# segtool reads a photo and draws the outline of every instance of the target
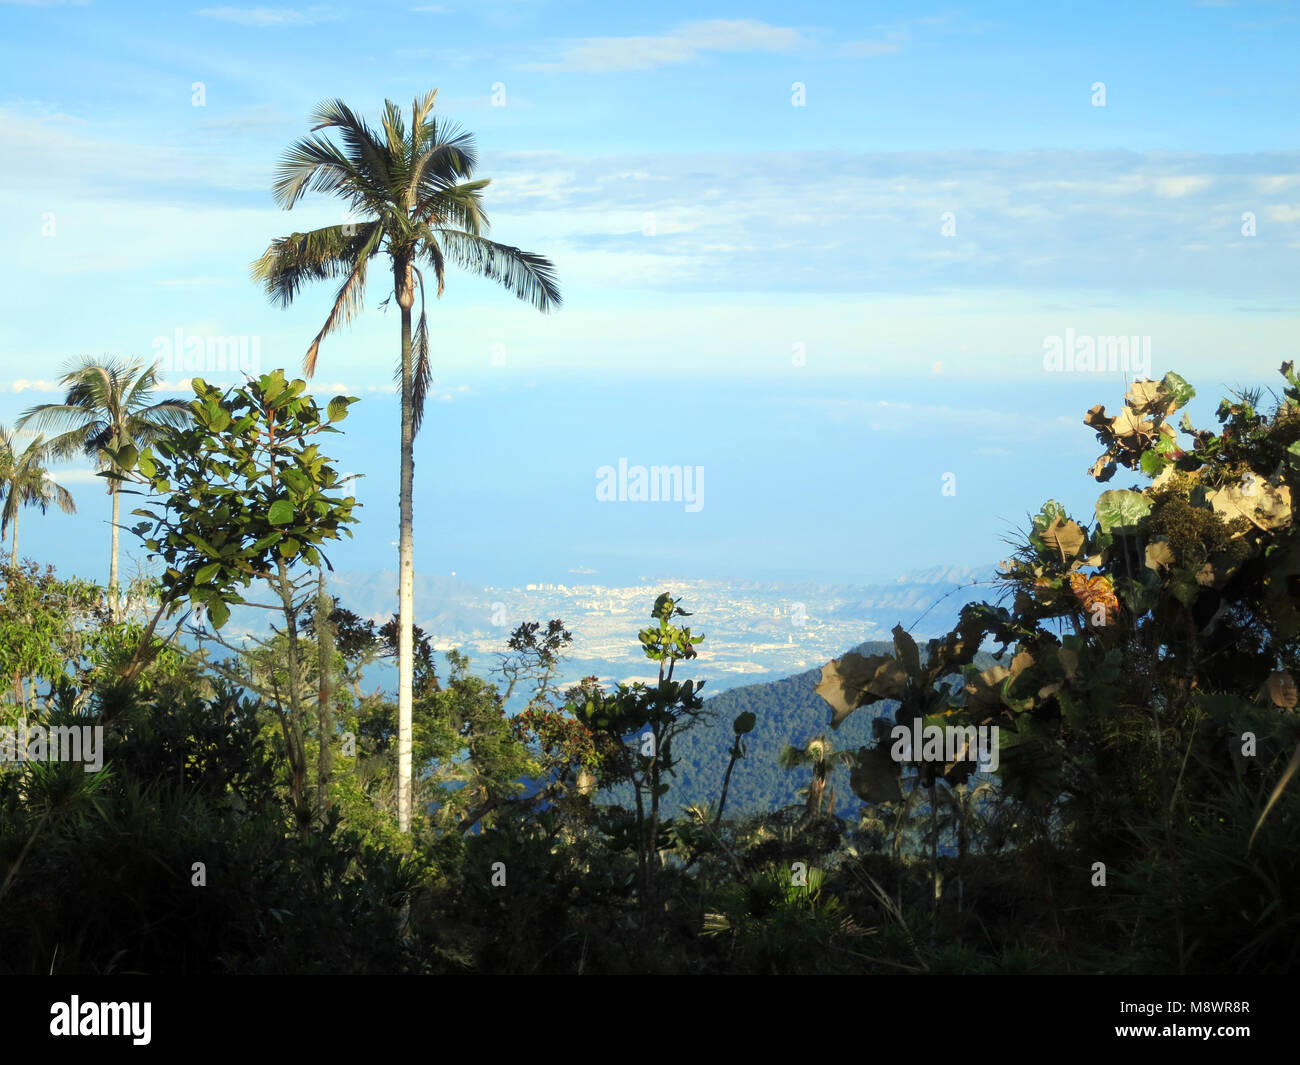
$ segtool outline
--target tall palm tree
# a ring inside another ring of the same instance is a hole
[[[277,203],[290,210],[308,190],[341,196],[356,221],[276,238],[251,268],[273,302],[288,307],[306,281],[343,278],[330,311],[304,356],[304,372],[313,375],[322,339],[359,313],[370,259],[386,253],[401,319],[399,378],[401,389],[400,451],[398,820],[401,831],[410,831],[412,783],[413,622],[413,442],[421,424],[425,399],[432,378],[421,263],[431,270],[441,297],[448,261],[500,284],[544,313],[560,305],[560,295],[552,264],[546,258],[486,239],[488,222],[480,201],[487,179],[469,180],[478,161],[471,135],[432,116],[435,90],[413,100],[409,130],[398,106],[386,100],[381,133],[367,125],[340,100],[325,101],[313,113],[312,135],[295,142],[282,159],[272,193]],[[421,312],[412,336],[412,311],[418,282]],[[337,129],[342,148],[316,130]]]
[[[20,507],[37,506],[43,515],[50,505],[57,505],[64,513],[73,514],[77,510],[72,495],[53,480],[48,471],[49,445],[38,435],[20,452],[16,433],[0,425],[0,490],[3,494],[3,507],[0,511],[0,540],[7,529],[11,529],[11,566],[17,567],[18,522]]]
[[[184,426],[191,416],[187,402],[176,399],[152,401],[159,382],[157,363],[149,367],[139,360],[110,360],[102,364],[85,357],[70,366],[59,383],[67,389],[63,403],[37,405],[24,413],[16,425],[59,432],[46,445],[52,457],[67,458],[83,454],[94,458],[99,469],[111,471],[115,468],[108,451],[118,451],[129,444],[140,450],[156,442],[169,430]],[[114,620],[118,619],[119,481],[108,479],[108,489],[112,502],[109,598]]]

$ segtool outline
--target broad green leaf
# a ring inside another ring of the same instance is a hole
[[[218,558],[219,554],[207,541],[195,533],[186,533],[184,539],[198,548],[206,555],[210,558]]]
[[[311,489],[311,482],[307,475],[298,470],[286,469],[280,472],[282,482],[294,492],[302,495]]]
[[[222,568],[222,563],[218,562],[214,562],[201,567],[196,573],[194,579],[195,585],[202,585],[206,584],[212,580]]]
[[[1161,389],[1168,394],[1173,404],[1171,412],[1186,405],[1196,394],[1194,387],[1178,374],[1171,371],[1165,374],[1160,383]]]
[[[225,602],[219,598],[212,598],[207,605],[207,614],[215,629],[221,629],[229,619],[230,613],[229,608]]]
[[[267,512],[267,523],[274,525],[283,525],[291,523],[294,517],[294,509],[292,503],[286,499],[275,500]]]
[[[1110,490],[1101,494],[1096,505],[1096,512],[1102,531],[1127,533],[1135,530],[1139,523],[1150,513],[1151,503],[1140,493],[1129,490]]]
[[[1141,455],[1140,466],[1142,472],[1152,477],[1158,476],[1168,463],[1168,460],[1161,456],[1157,449],[1153,448],[1146,451]]]

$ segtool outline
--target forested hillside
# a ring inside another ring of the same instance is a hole
[[[776,681],[735,688],[704,700],[704,708],[715,716],[683,736],[672,749],[676,772],[669,794],[669,801],[715,803],[720,799],[725,759],[733,740],[732,722],[746,711],[755,714],[755,728],[745,736],[745,755],[735,768],[729,784],[725,811],[730,817],[761,813],[804,802],[799,792],[810,784],[807,769],[787,770],[780,765],[781,752],[788,746],[803,748],[818,735],[824,735],[837,751],[856,752],[860,747],[874,745],[872,724],[876,717],[893,714],[899,704],[894,700],[885,700],[846,721],[838,731],[830,729],[830,708],[814,690],[821,676],[821,667]],[[853,818],[863,803],[850,789],[848,764],[835,762],[827,785],[836,795],[835,814]],[[869,640],[851,650],[864,656],[893,653],[893,643]],[[981,670],[995,664],[996,658],[983,652],[973,661]],[[949,678],[959,686],[960,675]],[[928,652],[921,651],[922,662],[927,660]]]

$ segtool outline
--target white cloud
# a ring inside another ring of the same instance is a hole
[[[229,114],[201,118],[200,125],[203,130],[217,133],[230,132],[241,134],[260,129],[271,129],[291,125],[293,120],[278,110],[274,104],[264,103],[246,106]]]
[[[190,203],[211,189],[269,193],[273,175],[273,160],[256,161],[256,156],[181,147],[171,143],[156,144],[118,140],[86,134],[90,127],[84,120],[69,115],[31,114],[0,106],[0,158],[7,160],[0,172],[0,190],[42,191],[48,204],[66,200],[71,194],[84,193],[102,199],[118,193],[130,198],[157,203],[163,189]]]
[[[195,13],[200,16],[247,26],[304,25],[308,25],[337,18],[328,8],[314,7],[305,10],[258,7],[246,8],[219,7],[201,9]]]
[[[62,390],[57,383],[39,379],[33,380],[19,378],[11,381],[11,388],[13,392],[18,393],[25,391],[44,392],[58,392]]]
[[[58,469],[52,472],[52,476],[55,481],[63,486],[82,484],[91,484],[103,487],[107,485],[105,478],[99,476],[95,470],[90,468],[71,468],[67,469]]]
[[[1178,177],[1156,178],[1152,183],[1157,196],[1164,198],[1180,198],[1187,195],[1201,192],[1208,188],[1212,182],[1209,177],[1199,176],[1182,176]]]
[[[1253,184],[1260,193],[1267,194],[1275,194],[1300,185],[1300,175],[1294,174],[1283,174],[1279,175],[1266,175],[1253,178]]]
[[[602,72],[644,70],[691,61],[708,52],[791,52],[807,41],[798,30],[772,26],[755,19],[729,20],[716,19],[693,22],[661,36],[607,37],[580,39],[569,44],[558,62],[521,65],[520,70]]]

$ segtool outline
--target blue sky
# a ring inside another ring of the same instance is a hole
[[[289,310],[272,307],[248,277],[248,265],[274,236],[343,220],[342,207],[312,196],[286,215],[269,196],[274,165],[322,98],[341,97],[366,117],[436,86],[439,110],[477,135],[493,237],[552,257],[564,288],[564,309],[544,317],[481,280],[455,274],[430,314],[438,385],[417,450],[417,568],[493,583],[564,579],[574,569],[603,584],[654,574],[860,581],[936,564],[983,564],[1006,554],[1000,538],[1053,495],[1087,518],[1099,488],[1082,473],[1099,449],[1079,418],[1093,403],[1120,403],[1125,373],[1047,373],[1044,341],[1063,334],[1149,337],[1152,375],[1176,368],[1201,390],[1192,418],[1205,425],[1226,386],[1275,383],[1300,321],[1300,152],[1296,148],[1300,11],[1295,3],[997,4],[620,5],[528,2],[270,6],[0,2],[0,204],[6,236],[0,271],[0,424],[57,395],[59,369],[81,354],[152,358],[159,337],[256,337],[262,368],[295,368],[328,309],[330,288],[304,293]],[[314,387],[362,396],[334,450],[344,468],[359,473],[363,523],[335,561],[350,570],[395,566],[397,322],[374,269],[363,315],[324,345]],[[82,507],[77,517],[24,515],[22,552],[102,580],[107,502],[85,464],[60,471]],[[705,506],[596,500],[596,469],[619,462],[704,467]]]

